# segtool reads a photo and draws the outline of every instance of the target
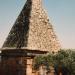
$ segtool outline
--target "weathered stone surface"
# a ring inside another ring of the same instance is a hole
[[[31,74],[32,75],[32,59],[27,59],[27,66],[26,71],[26,75],[30,75]]]
[[[55,51],[55,52],[59,50],[60,49],[60,45],[57,39],[57,37],[53,29],[53,27],[51,23],[50,24],[49,19],[47,15],[42,7],[42,0],[27,0],[27,1],[21,13],[16,21],[9,34],[8,37],[5,42],[3,46],[3,48],[6,47],[10,47],[21,48],[25,48],[33,50],[37,49],[36,50],[51,51]]]

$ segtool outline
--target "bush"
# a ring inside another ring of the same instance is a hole
[[[38,69],[41,64],[42,66],[42,64],[46,66],[48,70],[49,68],[49,66],[53,66],[55,69],[57,73],[59,71],[59,67],[62,71],[63,75],[75,75],[75,51],[73,50],[60,50],[58,53],[54,54],[50,53],[47,55],[41,55],[34,58],[35,64],[34,65],[34,69]]]

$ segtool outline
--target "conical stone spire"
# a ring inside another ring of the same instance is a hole
[[[53,32],[53,28],[52,26],[49,22],[49,20],[45,12],[42,7],[42,0],[27,0],[26,3],[17,19],[10,32],[5,42],[4,43],[3,48],[25,48],[33,50],[37,50],[48,51],[58,51],[60,49],[60,45],[57,39],[57,35],[56,37],[54,30]]]

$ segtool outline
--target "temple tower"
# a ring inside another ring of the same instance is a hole
[[[53,52],[51,51],[57,52],[61,48],[58,39],[57,41],[57,37],[53,29],[53,27],[51,23],[50,24],[49,19],[46,13],[42,7],[42,0],[27,0],[20,14],[16,20],[6,40],[3,45],[2,50],[1,48],[2,52],[2,60],[3,64],[6,64],[2,66],[5,67],[5,71],[5,75],[33,75],[32,70],[32,61],[35,56],[39,54],[46,54],[48,52]],[[8,67],[8,69],[6,69],[7,65]]]
[[[12,28],[5,42],[4,43],[3,48],[14,48],[12,47],[17,48],[23,48],[28,49],[37,50],[50,51],[48,52],[52,51],[56,51],[55,52],[59,50],[60,49],[60,45],[57,39],[57,37],[53,29],[53,27],[51,23],[50,24],[49,19],[46,13],[42,7],[42,0],[27,0],[26,3],[23,8],[15,23]]]

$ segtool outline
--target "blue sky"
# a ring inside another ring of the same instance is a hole
[[[53,25],[55,31],[61,44],[62,48],[75,48],[75,0],[41,0],[43,1],[43,5],[46,10],[49,17],[50,21]],[[8,34],[16,19],[22,9],[24,5],[26,0],[0,0],[0,47],[1,47]]]

